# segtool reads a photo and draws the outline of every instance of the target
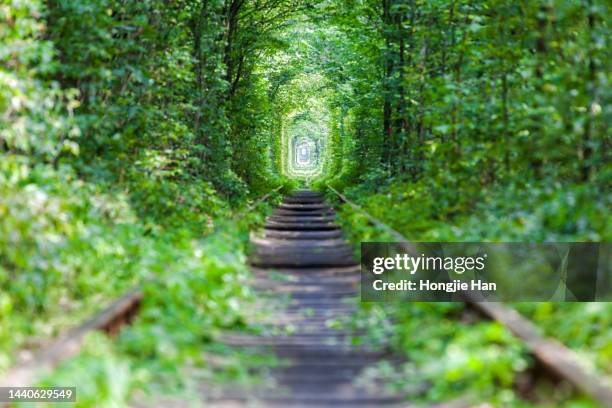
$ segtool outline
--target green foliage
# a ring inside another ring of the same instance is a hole
[[[0,92],[0,110],[2,117],[0,124],[0,153],[11,151],[18,153],[29,154],[42,161],[52,160],[63,151],[73,152],[79,148],[70,139],[78,134],[78,129],[71,127],[71,119],[68,114],[74,107],[73,101],[68,98],[69,94],[60,89],[55,83],[43,80],[37,76],[47,73],[50,69],[51,62],[55,55],[52,42],[46,41],[35,41],[44,27],[39,18],[42,9],[37,1],[31,2],[15,2],[3,3],[0,9]]]
[[[244,327],[245,323],[244,315],[252,295],[248,287],[244,286],[248,271],[245,265],[244,248],[247,242],[247,229],[253,221],[262,220],[256,215],[238,222],[226,225],[216,233],[203,240],[157,240],[156,259],[150,259],[150,265],[157,270],[143,286],[144,300],[136,320],[122,331],[118,339],[111,344],[95,335],[88,339],[85,349],[76,359],[67,362],[43,384],[62,382],[76,385],[80,393],[78,407],[100,406],[101,401],[121,406],[130,402],[136,392],[156,395],[176,393],[184,397],[193,392],[191,378],[213,375],[206,351],[211,347],[219,330]]]
[[[266,92],[249,82],[233,90],[249,95],[245,100],[229,94],[224,57],[229,52],[224,45],[224,2],[179,2],[171,5],[157,0],[132,3],[110,0],[45,2],[32,0],[4,2],[0,7],[0,259],[0,373],[13,364],[16,351],[30,353],[129,288],[146,281],[147,300],[139,327],[119,350],[106,350],[103,342],[93,346],[94,355],[120,355],[120,364],[151,359],[165,368],[187,364],[214,329],[244,324],[238,316],[237,299],[248,296],[236,283],[244,273],[245,227],[255,220],[260,209],[253,209],[250,218],[229,229],[219,223],[248,204],[247,194],[259,195],[286,181],[264,166],[267,146],[263,139],[243,150],[233,166],[230,144],[232,103],[258,103]],[[113,364],[96,366],[84,356],[83,364],[68,362],[77,374],[88,367],[100,375],[84,388],[92,393],[82,400],[85,406],[95,399],[96,392],[113,400],[126,398],[133,385],[130,366],[124,373],[127,382],[115,393],[110,374]],[[265,116],[248,132],[257,133],[265,126]],[[248,160],[250,149],[256,151],[258,160]],[[215,237],[211,242],[200,241],[207,233]],[[185,324],[191,330],[182,332],[176,324]],[[260,114],[253,105],[249,115]]]
[[[582,363],[587,367],[599,370],[607,375],[612,375],[612,332],[611,328],[612,302],[602,302],[581,304],[565,303],[544,303],[521,303],[513,305],[520,311],[527,316],[536,321],[545,334],[561,340],[566,345],[577,351]]]
[[[28,351],[72,325],[130,286],[143,282],[147,296],[138,320],[113,343],[93,335],[84,353],[50,378],[78,384],[82,406],[124,404],[140,389],[156,392],[171,384],[185,390],[186,370],[208,370],[201,348],[212,343],[217,329],[247,326],[240,306],[251,294],[243,288],[246,229],[258,221],[258,208],[241,223],[230,217],[250,201],[282,185],[285,191],[310,182],[314,173],[292,172],[289,152],[297,138],[308,138],[318,146],[316,186],[334,185],[362,203],[366,210],[413,240],[450,241],[608,241],[612,236],[610,214],[610,88],[609,5],[600,0],[520,1],[327,0],[322,2],[287,0],[140,1],[100,0],[4,0],[0,6],[0,372],[8,368],[15,350]],[[500,404],[522,405],[510,388],[526,368],[525,350],[495,324],[454,321],[466,311],[458,305],[423,305],[368,309],[363,321],[376,340],[390,335],[393,346],[411,358],[399,380],[419,376],[433,383],[425,399],[440,400],[467,392]],[[574,348],[591,364],[608,372],[611,365],[609,306],[552,304],[517,305],[546,331]],[[342,215],[355,241],[388,238],[370,226],[364,216],[344,208]]]
[[[485,322],[470,324],[458,325],[451,320],[458,318],[450,313],[448,305],[417,305],[411,308],[404,308],[399,317],[404,324],[399,327],[397,347],[406,351],[412,362],[408,366],[407,375],[417,375],[434,385],[427,390],[427,397],[433,400],[443,400],[462,395],[467,391],[477,390],[479,399],[492,402],[496,400],[503,403],[513,386],[516,375],[527,368],[526,351],[523,345],[498,324]],[[438,359],[431,359],[432,355],[443,356]],[[462,308],[458,304],[450,310]]]
[[[342,156],[335,159],[340,171],[329,174],[328,180],[347,186],[364,179],[375,166],[386,170],[386,178],[399,176],[441,185],[453,185],[456,190],[475,189],[497,184],[549,179],[571,183],[592,182],[602,186],[610,179],[608,146],[610,55],[606,42],[610,32],[607,20],[608,6],[602,1],[519,2],[421,1],[390,0],[382,3],[328,3],[326,21],[350,41],[332,42],[336,57],[325,61],[324,70],[341,88],[336,92],[340,114],[336,122],[343,134],[337,143],[344,147]],[[376,30],[366,30],[364,25],[374,26]]]
[[[323,20],[343,36],[343,41],[333,41],[334,34],[327,34],[334,57],[325,60],[321,69],[337,86],[331,130],[334,151],[329,173],[315,185],[322,189],[328,183],[341,190],[371,213],[413,241],[610,241],[609,138],[610,71],[608,5],[601,1],[516,2],[508,1],[414,1],[392,0],[380,2],[326,2]],[[502,331],[500,340],[492,340],[489,335],[500,331],[489,323],[476,325],[457,322],[457,310],[446,305],[411,305],[368,308],[366,322],[373,336],[389,335],[396,340],[393,347],[406,353],[413,362],[399,379],[425,376],[434,384],[425,397],[436,400],[463,393],[475,394],[480,400],[512,405],[524,405],[511,389],[526,367],[513,365],[524,360],[524,351]],[[571,346],[591,365],[609,373],[609,308],[604,304],[541,304],[516,305],[547,333]],[[394,239],[372,226],[364,215],[345,206],[341,213],[354,241]],[[567,399],[548,390],[544,401]]]
[[[3,308],[0,319],[3,369],[10,362],[8,358],[13,347],[22,345],[27,336],[52,335],[71,322],[66,315],[73,314],[79,316],[97,302],[134,281],[140,274],[137,255],[146,258],[145,248],[138,240],[143,232],[128,223],[135,220],[124,201],[115,200],[76,180],[68,172],[58,173],[47,166],[30,167],[15,158],[4,157],[0,174],[0,213],[2,220],[0,227],[0,281]],[[112,274],[117,278],[108,282],[108,274]]]
[[[386,221],[412,241],[498,241],[502,242],[525,241],[607,241],[611,238],[610,216],[605,209],[611,205],[610,196],[602,196],[596,187],[582,184],[569,185],[533,182],[527,188],[517,185],[458,192],[424,182],[415,183],[398,181],[380,189],[377,194],[372,194],[361,200],[371,214]],[[351,192],[362,196],[372,189],[369,184],[365,184]],[[365,219],[359,222],[361,215],[351,213],[346,215],[355,218],[354,225],[368,228]]]
[[[128,360],[116,351],[111,339],[99,333],[92,333],[87,336],[83,349],[78,357],[67,362],[49,379],[41,381],[40,386],[57,386],[57,384],[77,384],[77,402],[73,405],[77,407],[112,406],[124,406],[129,400],[130,389],[140,382],[148,380],[145,371],[138,372],[131,368]],[[41,403],[21,403],[22,407],[34,408]],[[61,407],[61,403],[47,405]]]
[[[563,188],[545,183],[532,183],[529,190],[506,188],[494,188],[458,195],[425,182],[391,182],[377,188],[368,183],[349,190],[349,195],[369,213],[401,233],[410,240],[419,242],[438,241],[500,241],[504,242],[541,241],[606,241],[610,239],[610,218],[604,208],[610,205],[593,186],[579,184]],[[516,383],[529,367],[525,349],[495,323],[473,323],[460,304],[443,304],[413,303],[369,307],[363,312],[372,318],[358,317],[357,321],[369,329],[374,339],[383,336],[391,338],[393,348],[408,355],[410,362],[398,378],[397,372],[393,377],[399,384],[406,378],[428,378],[433,385],[424,397],[435,400],[466,394],[484,401],[496,401],[513,406],[524,404],[513,391]],[[605,303],[517,303],[515,307],[538,324],[544,333],[562,342],[576,351],[585,365],[609,374],[612,366],[610,358],[610,319],[612,305]],[[371,225],[364,215],[345,205],[339,213],[354,242],[366,241],[395,240]],[[558,390],[543,386],[533,392],[543,401],[579,401]],[[597,406],[587,401],[584,406]]]

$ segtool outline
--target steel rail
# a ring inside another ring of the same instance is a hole
[[[120,297],[112,302],[105,308],[83,323],[71,329],[37,353],[34,357],[11,368],[0,379],[0,387],[24,387],[31,386],[44,375],[48,374],[63,361],[78,354],[82,347],[87,333],[94,331],[100,331],[112,336],[118,334],[122,326],[130,323],[137,314],[144,295],[142,290],[140,286],[130,290]],[[266,200],[284,186],[281,185],[260,198],[235,215],[232,219],[235,221],[241,218],[258,204]]]
[[[118,299],[112,302],[103,310],[82,324],[72,329],[38,353],[29,361],[16,366],[8,371],[0,381],[0,387],[24,387],[31,386],[40,377],[50,372],[62,361],[77,354],[81,349],[86,335],[92,331],[103,331],[110,335],[116,335],[123,325],[130,322],[137,312],[144,293],[139,287],[128,292]]]
[[[501,302],[487,302],[478,300],[468,293],[462,292],[465,301],[485,316],[500,323],[508,329],[514,336],[523,341],[534,357],[546,368],[560,378],[565,380],[606,407],[612,407],[612,387],[611,380],[599,374],[593,369],[586,367],[575,352],[556,340],[543,336],[536,325],[513,308]],[[361,213],[374,225],[386,231],[409,249],[414,249],[403,235],[373,216],[369,214],[360,206],[350,200],[331,186],[326,186],[338,196],[340,200]]]

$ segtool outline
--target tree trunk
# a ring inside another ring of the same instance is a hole
[[[581,145],[581,181],[589,181],[592,171],[592,164],[591,162],[593,153],[592,142],[592,127],[593,129],[592,117],[593,113],[591,111],[594,98],[594,94],[596,71],[595,60],[593,54],[593,33],[595,29],[595,14],[593,10],[593,0],[588,0],[587,4],[588,10],[587,20],[588,22],[588,42],[587,72],[585,85],[587,98],[586,111],[586,117],[583,138]]]
[[[384,96],[383,117],[383,146],[381,158],[382,163],[389,169],[391,162],[392,136],[392,124],[391,122],[392,116],[391,95],[390,82],[393,72],[393,61],[391,57],[391,42],[388,31],[390,20],[390,4],[391,0],[382,0],[383,12],[382,20],[383,32],[386,48],[384,54],[384,63],[385,65],[383,89]]]

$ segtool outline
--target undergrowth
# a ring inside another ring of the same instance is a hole
[[[90,334],[82,353],[51,374],[42,384],[69,384],[77,386],[79,395],[77,406],[125,406],[136,390],[146,393],[166,393],[170,390],[185,392],[188,388],[181,374],[208,366],[204,351],[219,329],[246,327],[242,312],[251,295],[249,289],[241,284],[247,275],[245,248],[248,238],[247,231],[262,220],[262,202],[255,208],[239,207],[233,211],[209,190],[198,191],[203,206],[187,208],[178,204],[165,209],[171,216],[154,220],[137,217],[126,195],[111,194],[78,179],[67,169],[61,172],[47,166],[29,166],[17,156],[1,161],[0,182],[0,288],[0,373],[20,360],[31,358],[42,347],[133,286],[143,286],[144,298],[137,320],[114,342],[98,334]],[[245,376],[249,364],[241,364],[233,376]],[[182,221],[178,226],[174,220],[179,213]]]
[[[467,396],[472,400],[506,406],[554,406],[591,407],[597,405],[566,387],[555,387],[545,381],[538,381],[527,393],[521,385],[534,383],[530,377],[533,362],[525,346],[498,323],[475,318],[465,305],[458,303],[364,303],[362,311],[352,324],[369,332],[364,341],[374,343],[389,339],[392,348],[406,356],[408,361],[400,371],[385,374],[399,386],[412,377],[415,389],[424,381],[427,385],[420,395],[425,401],[438,401]],[[610,215],[604,210],[610,206],[611,196],[602,195],[595,185],[570,185],[535,183],[524,186],[506,186],[451,196],[445,191],[428,184],[397,181],[388,183],[366,183],[345,191],[349,198],[359,204],[367,212],[396,230],[409,240],[419,242],[439,241],[478,242],[609,241],[612,235]],[[543,333],[559,340],[577,352],[583,365],[609,375],[612,368],[612,303],[577,303],[525,302],[511,305],[535,322]],[[363,214],[347,205],[342,205],[339,215],[353,242],[370,241],[395,241],[388,233],[373,226]]]

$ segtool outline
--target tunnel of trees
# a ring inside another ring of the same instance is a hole
[[[207,367],[195,356],[203,344],[214,347],[210,334],[222,327],[248,326],[243,303],[254,295],[240,282],[248,272],[244,265],[248,230],[260,223],[267,204],[254,201],[273,190],[288,191],[303,184],[326,192],[328,184],[347,195],[369,212],[414,241],[609,241],[612,237],[610,180],[611,108],[609,3],[603,0],[188,0],[4,0],[0,5],[0,374],[15,362],[16,351],[31,352],[133,285],[146,280],[147,301],[140,318],[115,341],[93,335],[82,353],[50,377],[79,384],[83,406],[101,406],[92,401],[128,400],[136,389],[188,388],[177,367]],[[461,304],[416,304],[366,308],[359,325],[375,328],[373,336],[389,337],[435,385],[422,398],[433,402],[468,392],[510,404],[520,399],[513,387],[515,377],[530,365],[524,349],[496,324],[449,321]],[[612,375],[611,304],[539,304],[520,305],[543,329],[582,353],[592,366]],[[358,212],[344,205],[338,212],[354,243],[386,238]],[[233,375],[246,377],[248,369],[237,363]],[[399,325],[382,324],[389,319],[405,322]],[[85,381],[83,372],[97,373]]]

